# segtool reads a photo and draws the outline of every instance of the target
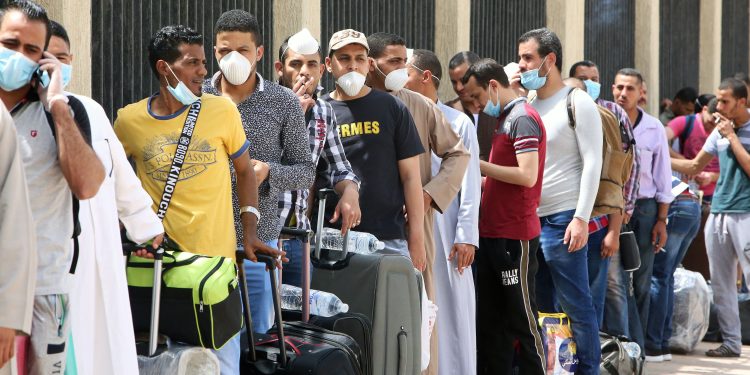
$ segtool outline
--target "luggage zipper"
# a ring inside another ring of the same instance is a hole
[[[196,255],[184,260],[168,263],[163,263],[163,268],[168,269],[172,268],[186,265],[191,264],[198,259],[204,257],[199,255]],[[153,268],[153,263],[128,262],[126,267],[139,268]]]
[[[199,287],[199,299],[200,297],[199,306],[199,310],[202,314],[204,303],[203,298],[203,293],[204,287],[209,278],[220,268],[224,261],[224,257],[218,257],[218,261],[216,265],[211,269],[201,281]]]

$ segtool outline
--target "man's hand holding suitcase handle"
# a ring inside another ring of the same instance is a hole
[[[161,233],[153,238],[150,242],[151,242],[151,249],[144,247],[139,247],[133,251],[134,255],[145,258],[153,259],[153,252],[161,246],[164,240],[164,233]]]

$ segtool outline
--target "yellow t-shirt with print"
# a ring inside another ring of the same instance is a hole
[[[220,255],[234,259],[236,248],[236,237],[234,227],[229,159],[239,157],[248,149],[249,143],[244,132],[237,107],[228,99],[204,93],[201,97],[202,104],[184,162],[163,222],[167,235],[185,251],[212,256]],[[156,116],[151,111],[151,97],[129,105],[119,110],[114,129],[128,156],[135,161],[137,174],[144,188],[152,198],[154,211],[157,211],[181,133],[190,108],[186,106],[175,114],[168,116]]]

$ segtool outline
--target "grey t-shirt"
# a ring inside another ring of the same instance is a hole
[[[57,153],[57,146],[41,102],[33,100],[13,109],[12,114],[17,132],[19,152],[24,166],[33,218],[36,228],[38,262],[37,273],[36,295],[60,294],[69,292],[71,278],[69,272],[73,254],[71,237],[73,232],[72,205],[72,197],[71,192],[61,170]]]

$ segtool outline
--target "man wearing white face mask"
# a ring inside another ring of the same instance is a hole
[[[335,90],[322,98],[332,106],[338,125],[338,130],[344,150],[355,174],[361,179],[360,204],[362,215],[358,230],[371,233],[386,243],[386,249],[397,251],[410,258],[416,269],[425,270],[424,234],[422,226],[424,214],[418,158],[424,151],[411,116],[402,102],[385,93],[372,89],[365,85],[366,75],[369,69],[368,44],[364,34],[354,30],[346,29],[334,33],[330,40],[326,67],[336,81]],[[409,223],[415,223],[407,235],[406,222],[403,211],[405,205]]]
[[[70,239],[75,232],[73,212],[75,199],[88,199],[96,194],[104,178],[104,169],[88,142],[85,124],[77,122],[71,107],[80,108],[80,102],[64,94],[60,62],[50,53],[44,52],[49,41],[50,27],[46,11],[32,1],[10,1],[0,8],[0,97],[12,116],[16,127],[19,153],[23,164],[34,222],[38,257],[33,314],[31,321],[31,346],[29,356],[30,374],[47,374],[64,369],[70,324],[66,315],[69,310],[68,294],[71,289],[71,274],[75,253]],[[40,71],[47,71],[51,81],[45,89],[39,81]],[[0,331],[2,343],[7,343],[8,329],[3,327]]]
[[[274,64],[281,85],[293,90],[304,109],[313,161],[318,165],[325,163],[329,169],[328,174],[331,178],[330,186],[336,190],[340,197],[334,215],[335,222],[341,217],[342,234],[359,224],[361,213],[359,207],[359,189],[360,179],[355,175],[349,162],[338,134],[338,124],[331,105],[318,97],[319,83],[325,69],[318,41],[314,38],[306,28],[283,41],[279,51],[279,60]],[[279,200],[279,216],[286,227],[295,227],[303,229],[311,229],[311,223],[307,216],[309,188],[295,191],[286,191],[281,194]],[[300,260],[304,244],[298,239],[288,239],[282,244],[291,262],[284,267],[284,283],[301,287],[302,267]]]
[[[560,71],[562,67],[562,46],[558,37],[548,28],[529,31],[518,39],[518,50],[520,74],[511,78],[511,85],[518,83],[528,90],[536,90],[537,95],[530,103],[542,118],[547,136],[547,146],[540,203],[537,211],[541,225],[539,265],[536,281],[537,304],[540,312],[556,312],[558,304],[570,318],[579,359],[578,374],[599,374],[600,348],[598,324],[589,286],[587,263],[588,224],[598,189],[602,165],[602,151],[603,136],[601,119],[593,100],[583,91],[575,91],[570,94],[575,109],[573,127],[569,121],[566,104],[570,89],[563,84]]]
[[[278,214],[278,196],[284,191],[310,188],[314,181],[314,170],[304,118],[299,101],[292,92],[269,80],[264,79],[257,71],[257,65],[263,55],[264,49],[259,24],[254,16],[243,10],[235,9],[223,13],[217,20],[214,32],[215,36],[214,55],[221,69],[203,83],[204,92],[229,98],[239,110],[245,135],[253,146],[249,151],[258,183],[259,212],[258,237],[270,247],[277,247],[281,225]],[[245,262],[249,297],[255,332],[266,332],[273,323],[273,313],[270,281],[263,264]],[[240,223],[241,207],[235,202],[234,208],[236,232],[241,239],[242,227]]]
[[[105,167],[106,176],[101,188],[94,198],[80,202],[79,220],[81,225],[79,240],[82,255],[79,259],[70,296],[71,305],[77,306],[70,315],[76,369],[82,374],[132,374],[138,371],[135,346],[125,271],[122,255],[119,220],[125,225],[129,236],[138,244],[153,239],[152,246],[158,246],[162,240],[164,230],[161,222],[151,208],[151,200],[132,169],[105,113],[102,107],[92,99],[81,95],[75,95],[84,105],[91,127],[92,147]],[[70,40],[66,31],[58,22],[51,21],[52,36],[47,51],[56,56],[67,68],[63,70],[63,84],[68,85],[71,77],[73,56],[70,52]]]
[[[382,32],[368,35],[368,43],[370,47],[369,55],[372,60],[367,82],[375,89],[389,92],[404,102],[415,122],[423,148],[429,151],[421,155],[419,160],[425,212],[426,212],[424,225],[427,266],[423,274],[428,298],[440,306],[436,300],[435,285],[433,278],[433,266],[435,258],[435,249],[433,231],[434,208],[441,213],[448,207],[459,191],[470,156],[460,139],[435,103],[420,94],[404,88],[408,78],[406,66],[407,52],[404,39],[396,35]],[[437,333],[433,332],[431,342],[430,367],[425,371],[429,374],[437,374]],[[438,173],[432,176],[432,153],[442,159]]]

